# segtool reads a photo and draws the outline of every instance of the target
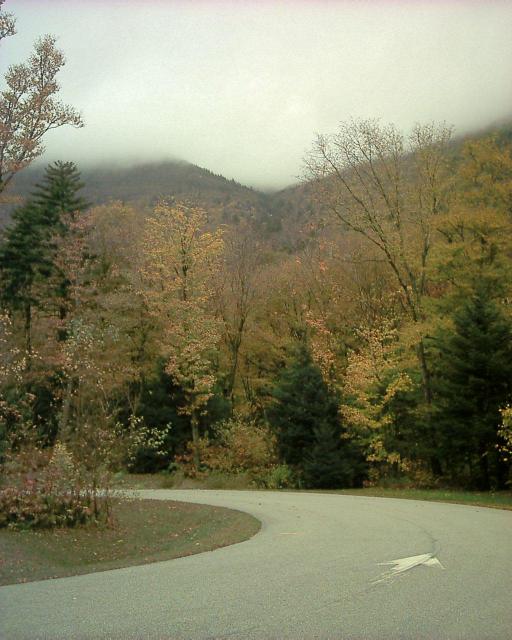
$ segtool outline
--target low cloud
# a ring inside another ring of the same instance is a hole
[[[62,97],[82,111],[87,126],[80,130],[63,129],[48,134],[46,159],[63,158],[84,162],[114,162],[124,164],[179,157],[250,185],[278,187],[293,183],[301,170],[301,160],[316,132],[331,133],[340,121],[352,117],[378,117],[407,129],[416,121],[442,120],[455,125],[458,134],[477,129],[512,116],[512,5],[508,2],[275,2],[125,2],[84,0],[80,2],[8,0],[5,7],[18,17],[18,33],[1,47],[1,67],[25,59],[36,36],[49,32],[57,35],[68,62],[61,75]]]

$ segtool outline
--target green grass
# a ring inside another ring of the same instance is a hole
[[[178,472],[173,474],[164,473],[150,474],[135,474],[119,473],[114,478],[114,487],[121,489],[210,489],[253,490],[257,488],[255,484],[251,479],[248,474],[242,473],[238,474],[212,473],[206,477],[198,479],[185,477],[182,473]]]
[[[218,507],[157,500],[123,500],[116,501],[114,508],[115,522],[113,527],[95,527],[38,531],[15,531],[6,529],[0,530],[0,585],[75,575],[148,563],[185,556],[233,544],[248,539],[260,529],[259,521],[245,513]]]
[[[447,489],[416,489],[404,487],[370,487],[361,489],[331,490],[317,492],[323,492],[374,497],[381,497],[445,502],[512,510],[512,491],[488,492],[476,492]],[[181,475],[157,474],[125,474],[119,476],[117,480],[117,486],[128,489],[161,488],[192,489],[218,489],[255,490],[256,488],[245,475],[213,474],[206,478],[199,480],[185,478]],[[297,491],[301,489],[289,489],[286,491]],[[316,491],[303,489],[309,492]]]
[[[445,489],[426,489],[392,488],[370,487],[370,488],[329,491],[331,493],[376,497],[408,499],[454,503],[476,506],[496,508],[512,510],[512,492],[508,491],[492,492],[475,492]]]

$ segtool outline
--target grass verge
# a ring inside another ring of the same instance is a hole
[[[477,506],[512,510],[512,492],[507,491],[493,492],[475,492],[444,489],[419,489],[397,488],[370,487],[361,489],[333,490],[328,492],[338,494],[407,499],[463,504],[471,506]]]
[[[419,489],[399,487],[370,487],[361,489],[329,490],[325,492],[352,495],[435,501],[512,510],[512,491],[486,492],[478,492],[444,489]],[[234,490],[257,489],[246,476],[240,475],[215,474],[200,480],[193,480],[174,475],[164,474],[124,474],[119,476],[117,484],[120,488],[132,489],[159,488],[194,489],[229,489]],[[301,489],[288,489],[293,492]],[[313,493],[316,490],[304,490]]]
[[[202,478],[187,478],[180,472],[170,474],[166,473],[146,474],[131,474],[123,473],[117,474],[114,478],[114,488],[125,489],[209,489],[254,490],[258,488],[247,473],[231,474],[213,472],[207,476]]]
[[[245,513],[218,507],[157,500],[124,500],[117,500],[114,509],[116,522],[112,528],[99,528],[95,527],[41,531],[26,531],[0,530],[0,585],[18,583],[101,571],[171,559],[211,550],[246,540],[260,529],[259,521]]]

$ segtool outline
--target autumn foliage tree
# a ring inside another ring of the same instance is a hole
[[[6,37],[14,35],[16,33],[15,28],[15,20],[12,14],[4,11],[1,8],[5,0],[1,0],[0,5],[0,41]]]
[[[206,230],[206,213],[199,208],[186,205],[161,202],[156,208],[153,216],[147,219],[147,225],[144,237],[144,263],[142,271],[145,282],[144,294],[150,308],[161,324],[162,330],[161,352],[167,360],[166,370],[183,391],[185,400],[182,411],[191,417],[193,443],[197,444],[199,440],[199,419],[213,393],[216,376],[216,351],[221,335],[220,320],[213,314],[214,278],[220,267],[220,259],[223,248],[222,230],[211,232]],[[200,461],[196,452],[196,465]]]
[[[35,43],[33,52],[25,63],[14,64],[9,67],[5,76],[5,87],[0,94],[0,194],[16,174],[44,152],[43,138],[51,130],[67,125],[82,127],[83,123],[81,116],[74,108],[61,102],[58,97],[60,88],[57,79],[57,75],[65,63],[64,55],[56,46],[56,38],[47,34]],[[2,7],[4,0],[0,1],[0,40],[15,34],[15,20],[12,14],[5,13]]]
[[[425,320],[424,300],[428,289],[429,264],[436,226],[436,218],[447,204],[444,186],[447,143],[452,131],[446,126],[416,125],[408,139],[392,125],[383,126],[374,120],[361,120],[341,124],[338,132],[331,136],[319,136],[307,161],[307,177],[315,181],[318,198],[331,214],[344,228],[362,236],[384,261],[394,278],[399,291],[403,311],[418,328],[416,351],[422,375],[424,396],[429,405],[432,400],[431,376],[420,324]]]
[[[510,341],[512,285],[511,148],[504,135],[449,146],[450,129],[432,125],[415,127],[410,137],[372,121],[358,121],[343,125],[335,136],[319,139],[307,165],[312,182],[294,193],[306,218],[292,217],[288,190],[279,195],[279,231],[272,232],[253,215],[241,221],[221,198],[211,203],[207,212],[191,204],[163,200],[153,211],[136,204],[113,202],[86,210],[78,190],[81,181],[71,162],[55,164],[29,201],[15,213],[0,242],[1,299],[0,326],[0,447],[35,424],[44,450],[60,441],[91,470],[124,464],[129,470],[158,471],[177,465],[195,477],[212,472],[247,474],[269,487],[289,486],[293,478],[310,487],[331,487],[372,482],[408,482],[414,486],[433,486],[443,483],[477,487],[506,487],[510,481]],[[120,443],[133,434],[136,456],[119,460]],[[0,21],[0,35],[12,33],[13,25],[5,12]],[[254,195],[272,210],[272,195]]]

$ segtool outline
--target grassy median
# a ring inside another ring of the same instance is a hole
[[[124,500],[117,500],[114,507],[115,521],[112,527],[99,527],[73,528],[39,531],[26,531],[0,530],[0,585],[24,582],[82,574],[171,559],[211,550],[245,540],[255,534],[260,528],[259,521],[245,513],[218,507],[177,502],[152,500]]]

